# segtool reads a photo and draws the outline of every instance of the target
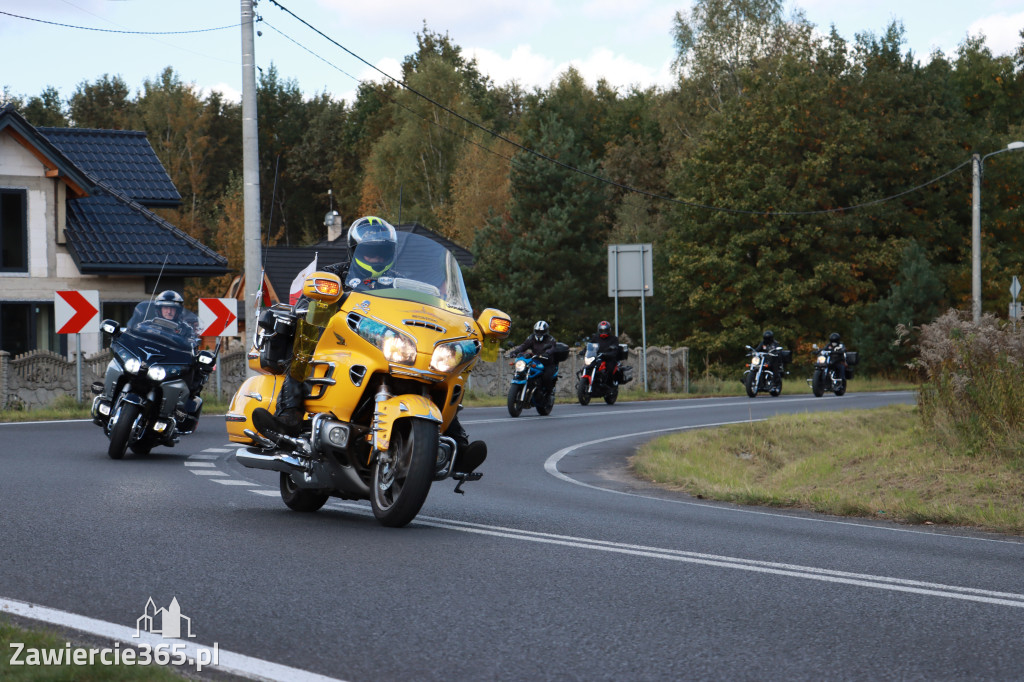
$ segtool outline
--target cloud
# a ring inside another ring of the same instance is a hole
[[[970,24],[967,30],[967,34],[974,36],[980,33],[985,35],[987,45],[994,55],[1012,54],[1022,42],[1020,32],[1024,25],[1024,11],[1010,15],[1001,13],[982,18]]]

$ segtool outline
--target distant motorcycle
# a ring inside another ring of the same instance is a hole
[[[594,342],[587,342],[583,351],[583,367],[578,371],[577,390],[577,397],[580,404],[584,406],[588,405],[592,397],[602,397],[609,406],[617,401],[619,385],[632,379],[628,374],[629,368],[618,364],[628,357],[628,348],[624,343],[615,348],[607,349],[603,352],[598,351],[599,345]]]
[[[833,392],[837,397],[845,394],[847,387],[847,381],[853,374],[852,366],[858,363],[858,355],[856,351],[847,351],[843,345],[833,349],[819,348],[816,344],[811,347],[816,351],[815,367],[812,377],[807,381],[811,386],[813,394],[817,397],[822,397],[825,392]]]
[[[779,396],[782,391],[784,364],[790,362],[792,353],[790,350],[778,348],[770,351],[758,351],[747,344],[749,362],[742,378],[748,397],[754,398],[760,391],[766,391],[773,397]]]
[[[215,365],[215,353],[206,350],[198,351],[198,339],[190,325],[156,317],[123,329],[113,320],[108,319],[101,322],[101,330],[111,338],[110,346],[114,356],[107,367],[104,382],[93,383],[92,390],[95,394],[91,412],[94,423],[102,427],[109,440],[108,457],[121,460],[129,447],[135,454],[146,455],[157,445],[174,446],[180,436],[192,433],[198,424],[203,400],[197,395],[191,398],[190,386],[202,387]]]
[[[555,400],[555,387],[558,377],[557,365],[552,381],[551,391],[545,391],[541,384],[541,378],[546,364],[551,362],[558,363],[568,359],[568,345],[556,342],[553,357],[533,356],[529,351],[513,361],[513,374],[508,393],[507,408],[511,417],[518,417],[524,408],[535,407],[539,415],[544,416],[551,414]]]

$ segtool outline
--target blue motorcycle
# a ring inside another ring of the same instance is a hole
[[[526,355],[516,358],[513,363],[514,372],[508,394],[507,408],[511,417],[518,417],[524,408],[535,407],[539,415],[545,416],[551,413],[555,400],[555,387],[558,377],[557,363],[566,360],[568,356],[568,345],[557,343],[553,358]],[[546,364],[555,361],[556,367],[552,381],[551,391],[545,391],[541,384],[542,377]]]

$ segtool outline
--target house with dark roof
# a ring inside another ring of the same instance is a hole
[[[34,127],[9,104],[0,110],[0,349],[15,354],[39,348],[67,354],[67,335],[56,335],[54,301],[57,290],[98,290],[102,316],[125,321],[135,304],[166,288],[182,291],[185,277],[219,276],[228,272],[227,259],[154,213],[152,209],[178,206],[182,199],[142,131]],[[82,351],[88,353],[101,349],[100,333],[81,335]]]

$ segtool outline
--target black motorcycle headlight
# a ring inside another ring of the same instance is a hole
[[[124,361],[125,371],[131,374],[137,374],[141,368],[142,364],[140,360],[134,357],[130,357]]]
[[[148,369],[147,376],[152,380],[158,382],[163,381],[167,375],[167,370],[163,367],[159,365],[153,365]]]
[[[819,355],[816,360],[817,364],[825,364],[827,361],[825,355]]]
[[[751,358],[751,366],[754,367],[758,366],[761,362],[761,358],[757,356],[755,356]]]
[[[527,365],[525,360],[520,359],[515,362],[515,369],[516,373],[525,371]]]
[[[584,365],[588,367],[594,362],[595,358],[594,356],[588,356],[584,358]]]

